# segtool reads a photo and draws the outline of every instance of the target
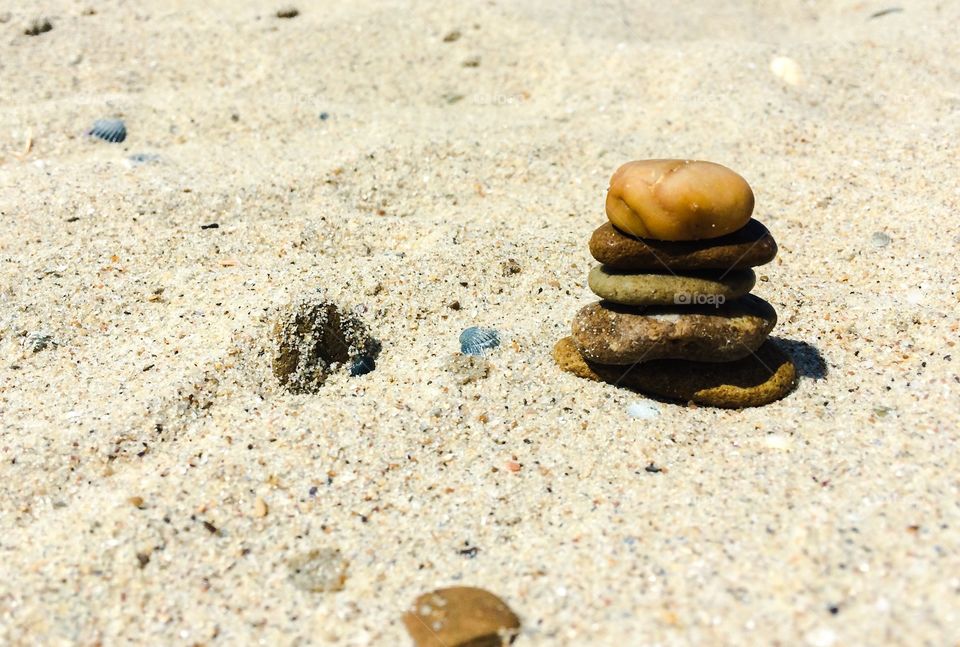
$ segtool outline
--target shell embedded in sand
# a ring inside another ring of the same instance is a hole
[[[500,342],[499,335],[496,330],[487,328],[475,327],[469,327],[462,332],[459,338],[462,353],[466,355],[483,355],[486,351],[498,346]]]
[[[804,82],[803,70],[796,61],[788,57],[779,56],[772,59],[770,63],[770,71],[780,80],[789,85],[800,85]]]
[[[112,143],[121,143],[126,139],[127,133],[124,122],[118,119],[101,119],[94,122],[87,134],[93,137]]]

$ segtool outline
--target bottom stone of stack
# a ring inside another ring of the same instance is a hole
[[[790,358],[771,340],[766,340],[755,353],[737,361],[719,363],[669,359],[653,360],[632,366],[604,365],[585,360],[571,337],[564,337],[553,348],[554,360],[561,369],[583,378],[611,383],[654,396],[693,402],[700,405],[724,408],[739,408],[761,406],[783,398],[793,389],[797,381],[796,367]]]

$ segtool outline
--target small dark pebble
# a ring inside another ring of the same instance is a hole
[[[448,307],[453,310],[458,311],[461,309],[461,305],[459,301],[457,300],[456,300],[449,303]]]
[[[72,223],[80,220],[80,218],[76,216],[74,216],[67,219],[66,220],[67,223]]]
[[[473,546],[473,547],[466,548],[458,550],[458,554],[466,557],[471,559],[475,558],[479,551],[478,547]]]
[[[299,15],[299,11],[296,7],[289,6],[279,9],[276,13],[277,18],[286,19],[291,19],[296,17]]]
[[[373,357],[369,355],[360,355],[351,359],[349,367],[349,374],[354,377],[364,375],[372,372],[375,368],[375,361]]]
[[[836,615],[838,614],[840,610],[838,606],[836,605],[832,605],[828,607],[828,610],[831,615]]]
[[[446,43],[454,42],[460,39],[462,33],[458,30],[454,30],[447,33],[443,38],[443,42],[448,42]]]
[[[150,561],[150,556],[147,554],[139,551],[136,555],[139,565],[141,569],[145,567]]]
[[[216,223],[211,223],[209,224],[203,225],[202,224],[200,228],[203,230],[214,229],[218,229],[220,224]]]
[[[329,113],[325,112],[321,112],[319,115],[319,120],[324,121],[328,120],[330,116]]]
[[[202,523],[205,529],[212,534],[218,534],[218,528],[213,524],[208,521],[204,520]]]
[[[316,496],[318,489],[316,486],[311,486],[308,491],[309,496]]]
[[[663,470],[662,469],[651,462],[649,465],[644,468],[646,472],[651,473],[659,473]]]
[[[49,32],[54,28],[48,19],[44,18],[45,19],[36,19],[32,21],[28,27],[24,30],[24,34],[28,36],[37,36],[41,34]]]

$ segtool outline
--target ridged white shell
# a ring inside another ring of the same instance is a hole
[[[88,131],[88,135],[112,143],[119,143],[125,140],[127,133],[124,122],[118,119],[101,119],[94,122],[92,128]]]

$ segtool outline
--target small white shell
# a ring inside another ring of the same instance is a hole
[[[796,61],[787,57],[780,56],[772,59],[770,66],[771,72],[778,78],[786,84],[795,86],[803,84],[804,78],[802,69]]]

